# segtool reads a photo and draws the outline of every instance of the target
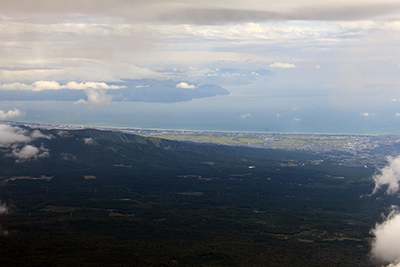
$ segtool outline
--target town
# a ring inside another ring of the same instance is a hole
[[[8,124],[19,126],[24,126],[34,128],[69,130],[75,130],[91,128],[95,128],[101,130],[116,131],[127,133],[136,134],[147,137],[154,137],[179,141],[203,143],[210,143],[222,145],[239,146],[244,146],[256,148],[295,150],[310,152],[315,154],[319,154],[321,159],[317,162],[329,161],[333,164],[348,166],[355,166],[367,168],[380,168],[385,165],[389,157],[395,157],[400,154],[400,135],[353,135],[335,134],[269,133],[241,132],[228,132],[206,131],[153,129],[118,128],[108,127],[92,127],[77,125],[67,125],[45,124],[26,123],[8,122]]]

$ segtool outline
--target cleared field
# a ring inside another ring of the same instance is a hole
[[[245,145],[254,144],[265,144],[273,146],[308,146],[306,145],[316,146],[323,145],[338,146],[351,144],[357,142],[352,139],[335,139],[334,137],[330,138],[312,135],[276,135],[273,137],[266,137],[262,135],[252,137],[248,136],[242,137],[236,136],[240,134],[232,136],[232,133],[227,133],[226,136],[223,136],[224,133],[219,133],[215,135],[211,135],[208,133],[203,135],[198,133],[194,134],[167,134],[163,134],[157,135],[157,137],[170,140],[187,141],[202,142],[209,143]]]
[[[164,135],[157,136],[157,137],[165,139],[183,141],[192,141],[201,142],[212,143],[233,144],[244,144],[259,143],[263,143],[265,139],[253,138],[246,138],[228,137],[230,136],[222,137],[218,136],[194,135],[172,135],[162,134]]]

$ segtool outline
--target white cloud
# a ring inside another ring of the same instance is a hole
[[[69,82],[68,84],[60,87],[60,88],[65,89],[72,89],[85,90],[89,88],[96,89],[117,89],[126,88],[126,86],[108,85],[106,83],[94,82],[79,83],[75,82]]]
[[[372,233],[375,237],[372,243],[372,249],[371,254],[376,258],[382,260],[386,262],[393,262],[388,266],[393,267],[400,266],[400,216],[399,211],[397,206],[392,206],[392,210],[384,222],[380,224],[376,224],[375,228],[372,231]]]
[[[63,138],[67,137],[71,137],[73,135],[70,135],[68,131],[59,130],[57,134],[59,136]]]
[[[0,110],[0,120],[6,120],[17,117],[21,117],[25,115],[23,111],[22,113],[19,109],[14,109],[6,112],[2,110]]]
[[[28,85],[24,83],[20,83],[4,84],[0,85],[0,90],[29,90],[36,91],[49,90],[72,89],[81,90],[85,90],[89,88],[98,89],[117,89],[126,88],[126,86],[108,85],[107,83],[99,82],[92,82],[78,83],[74,81],[68,83],[64,85],[60,85],[57,81],[37,81],[32,84]]]
[[[46,135],[39,131],[40,130],[35,130],[30,133],[30,137],[34,140],[39,139],[41,138],[50,140],[51,139],[55,137],[52,135]]]
[[[387,267],[400,267],[400,218],[399,207],[392,205],[390,214],[384,220],[382,223],[377,223],[375,227],[371,232],[374,236],[371,253],[373,257],[386,262],[392,262]],[[400,173],[400,156],[395,158],[389,157],[388,160],[388,164],[372,177],[375,183],[375,187],[371,195],[375,194],[382,186],[387,186],[386,193],[389,194],[394,194],[399,191]]]
[[[36,147],[31,145],[25,145],[24,147],[20,148],[13,148],[12,152],[6,155],[8,156],[16,158],[16,162],[23,162],[29,160],[41,158],[50,156],[49,152],[50,151],[42,146],[39,148]]]
[[[243,115],[239,115],[239,118],[244,119],[252,116],[250,115],[252,114],[245,114]]]
[[[294,63],[281,63],[277,62],[272,64],[268,67],[275,68],[297,68]]]
[[[365,112],[360,113],[361,116],[366,116],[364,117],[373,116],[377,116],[377,114],[373,113]]]
[[[396,115],[394,116],[400,117],[400,113],[398,112],[394,114]]]
[[[84,104],[82,105],[87,104],[87,101],[83,99],[79,99],[79,100],[74,102],[74,105],[79,105]]]
[[[49,156],[49,150],[44,147],[43,144],[40,148],[27,144],[34,140],[43,138],[47,139],[51,139],[54,137],[51,135],[46,135],[38,130],[28,131],[19,127],[15,127],[8,125],[0,124],[0,147],[6,148],[7,156],[16,158],[16,162],[22,162],[27,160],[36,159]]]
[[[87,145],[91,145],[95,143],[94,139],[91,137],[87,138],[82,139],[84,140],[84,144]]]
[[[373,176],[373,179],[375,183],[375,187],[372,193],[373,194],[375,194],[382,186],[387,185],[388,187],[386,193],[389,194],[393,194],[397,192],[398,192],[399,188],[400,174],[400,156],[399,156],[395,158],[389,157],[388,160],[388,164],[378,173]]]
[[[188,89],[195,89],[196,87],[196,86],[192,84],[193,85],[189,85],[189,84],[185,82],[182,82],[176,85],[177,88]]]
[[[9,207],[5,204],[7,203],[3,203],[0,199],[0,215],[7,215],[9,212]]]
[[[300,121],[302,119],[294,117],[293,120],[296,121]]]
[[[7,147],[13,144],[14,143],[27,143],[31,141],[32,139],[27,131],[18,127],[13,127],[9,125],[1,124],[0,125],[0,147]]]
[[[109,54],[112,49],[118,50],[118,48],[113,48],[112,45],[105,44],[95,49],[103,52],[95,52],[77,51],[76,53],[81,54],[79,59],[71,58],[72,55],[64,52],[64,59],[53,59],[53,55],[52,50],[58,46],[68,50],[68,46],[65,46],[63,38],[55,38],[53,47],[47,48],[47,44],[38,39],[38,44],[31,44],[32,46],[41,45],[44,56],[49,59],[36,60],[32,56],[33,52],[25,54],[23,59],[17,59],[13,57],[14,53],[24,53],[18,50],[5,55],[4,62],[13,61],[15,62],[6,67],[13,68],[18,67],[18,69],[0,69],[0,83],[7,84],[14,84],[13,87],[18,86],[18,90],[31,90],[36,87],[27,85],[40,81],[50,81],[65,82],[74,81],[81,82],[85,81],[102,82],[120,82],[125,79],[161,78],[162,75],[148,68],[138,67],[133,64],[133,58],[130,63],[124,63],[132,56],[132,52],[127,51],[118,51],[123,54],[126,54],[124,59],[116,57],[111,59],[102,56]],[[77,46],[75,49],[83,49],[78,46],[82,43],[77,40],[73,43]],[[28,51],[34,48],[25,43],[21,45],[27,46]],[[39,67],[43,65],[47,68],[44,70]],[[3,47],[0,38],[0,48]],[[23,67],[28,69],[21,69]]]
[[[32,90],[34,89],[33,86],[23,83],[15,82],[17,83],[7,84],[1,84],[0,86],[0,90]]]
[[[33,88],[34,91],[51,90],[56,90],[61,88],[60,84],[58,82],[54,81],[37,81],[32,84]]]
[[[87,104],[91,106],[103,106],[110,105],[113,101],[114,96],[108,95],[106,94],[105,90],[100,90],[102,89],[97,90],[95,89],[89,88],[85,90],[85,92],[87,96],[87,100],[81,99],[73,103],[76,105],[79,104]]]

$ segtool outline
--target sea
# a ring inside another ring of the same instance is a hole
[[[198,99],[186,102],[166,103],[116,102],[106,106],[98,106],[78,105],[70,101],[0,101],[0,110],[18,109],[24,112],[25,116],[11,119],[9,121],[32,123],[66,125],[79,125],[91,127],[112,127],[119,128],[212,131],[246,132],[283,133],[347,134],[372,134],[395,135],[400,134],[400,118],[393,109],[378,108],[373,114],[361,109],[334,107],[323,97],[301,99],[287,96],[259,97],[255,95],[229,95]]]

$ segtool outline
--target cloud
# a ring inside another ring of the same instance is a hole
[[[189,84],[186,82],[182,82],[178,84],[180,88],[190,87],[194,88],[197,87],[194,84],[212,84],[217,84],[221,86],[226,85],[240,85],[249,84],[252,82],[256,81],[256,77],[260,78],[263,76],[271,76],[274,74],[270,71],[262,68],[254,69],[232,68],[210,68],[182,67],[180,68],[170,68],[166,69],[163,73],[169,77],[174,78],[174,80],[184,80],[189,81],[193,84]],[[221,36],[225,33],[218,34],[214,32],[211,34],[215,34],[217,38],[225,38]],[[232,34],[234,34],[234,30],[232,30]],[[239,36],[236,32],[236,36],[240,37]],[[214,38],[213,36],[209,38]]]
[[[377,223],[371,232],[374,236],[372,243],[371,255],[377,259],[386,262],[392,262],[386,267],[400,267],[400,215],[399,208],[393,204],[390,209],[391,210],[389,214],[382,223]],[[375,194],[382,186],[387,186],[386,194],[394,194],[399,191],[400,171],[400,156],[395,158],[389,157],[388,160],[388,164],[372,177],[375,183],[375,187],[371,195]]]
[[[74,102],[74,105],[79,105],[84,104],[82,105],[87,104],[87,101],[83,99],[79,99],[79,100]]]
[[[32,145],[27,144],[34,140],[43,138],[46,139],[51,139],[54,137],[51,135],[46,135],[38,130],[30,131],[17,127],[9,126],[11,125],[0,124],[0,147],[6,148],[7,156],[16,158],[16,162],[22,162],[28,160],[41,158],[50,156],[49,150],[42,146],[38,148]]]
[[[0,215],[7,215],[9,212],[9,207],[5,204],[7,203],[3,203],[0,199]]]
[[[27,131],[18,127],[13,127],[9,125],[1,124],[0,125],[0,147],[8,147],[11,145],[15,143],[27,143],[31,141],[32,139]]]
[[[110,105],[112,102],[114,98],[113,96],[109,95],[106,94],[105,90],[98,90],[90,88],[89,88],[85,90],[85,92],[87,96],[87,100],[81,99],[73,103],[76,105],[81,104],[87,104],[91,106],[103,106]]]
[[[29,85],[24,83],[20,83],[4,84],[0,85],[0,90],[29,90],[34,91],[51,90],[70,89],[81,90],[85,90],[90,88],[95,89],[117,89],[126,88],[126,86],[109,85],[103,82],[92,82],[78,83],[74,81],[68,83],[64,85],[60,85],[57,81],[37,81]]]
[[[342,20],[361,20],[371,18],[390,16],[397,14],[399,10],[399,4],[393,2],[391,3],[372,2],[368,3],[341,2],[338,4],[334,4],[327,2],[324,3],[312,1],[299,2],[295,1],[282,1],[281,4],[271,5],[271,2],[260,3],[260,1],[246,1],[246,5],[240,5],[237,1],[233,1],[228,4],[216,6],[209,5],[209,7],[198,6],[197,8],[188,6],[184,8],[168,10],[160,15],[162,21],[180,23],[205,24],[223,24],[233,22],[242,22],[249,21],[256,22],[271,21],[294,20],[319,20],[323,21]]]
[[[69,135],[71,134],[67,131],[59,130],[57,133],[57,135],[63,138],[67,137],[71,137],[73,135]]]
[[[7,215],[9,213],[10,207],[5,203],[3,203],[0,199],[0,215]],[[0,236],[5,236],[9,234],[9,232],[8,231],[3,229],[3,228],[0,224]]]
[[[49,58],[49,60],[42,59],[36,64],[31,64],[34,59],[31,53],[25,54],[26,59],[17,61],[17,62],[9,65],[9,69],[0,69],[0,83],[13,84],[13,86],[18,86],[19,90],[31,90],[35,87],[26,84],[38,81],[56,81],[63,82],[74,81],[113,82],[119,82],[126,79],[162,78],[162,75],[148,68],[143,68],[135,66],[133,62],[125,63],[124,59],[116,57],[111,59],[104,57],[114,49],[127,57],[132,56],[132,51],[126,49],[119,51],[119,48],[107,43],[107,42],[97,45],[96,49],[97,53],[85,51],[85,47],[80,47],[82,40],[65,40],[61,37],[55,37],[48,34],[47,36],[53,40],[52,47],[47,47],[48,43],[38,40],[35,44],[27,43],[21,43],[17,40],[15,41],[30,50],[35,46],[39,46],[45,50],[42,55]],[[80,59],[72,59],[70,53],[64,52],[62,60],[52,59],[55,47],[59,47],[68,50],[69,46],[65,46],[66,41],[73,42],[75,53],[83,54]],[[6,61],[16,61],[12,51],[4,56]],[[39,65],[47,66],[45,70],[41,69]],[[55,65],[52,60],[61,61]],[[31,68],[23,69],[26,66],[32,65]],[[16,48],[15,53],[22,52]],[[125,39],[120,42],[130,42]],[[38,31],[37,35],[44,34]],[[101,39],[105,36],[97,36]],[[18,68],[13,67],[17,63]],[[16,38],[11,35],[10,38]],[[97,61],[102,64],[95,63]]]
[[[375,237],[372,243],[372,248],[371,253],[374,258],[387,262],[391,262],[390,267],[396,267],[400,266],[400,215],[399,210],[397,206],[392,206],[390,214],[387,217],[383,223],[377,224],[371,232]]]
[[[51,135],[46,135],[39,131],[40,130],[35,130],[30,133],[30,136],[33,140],[41,138],[50,140],[51,139],[55,136]]]
[[[0,90],[32,90],[35,88],[31,85],[28,85],[24,83],[15,82],[17,83],[7,84],[1,84],[0,86]]]
[[[71,0],[58,5],[50,0],[38,0],[33,3],[29,1],[24,2],[9,0],[3,0],[1,6],[3,14],[16,14],[23,17],[32,16],[39,18],[51,14],[66,16],[70,14],[85,14],[92,17],[117,17],[126,21],[139,22],[160,22],[194,24],[216,24],[246,21],[289,20],[352,20],[373,18],[377,17],[384,18],[397,14],[399,7],[398,2],[376,1],[327,1],[323,2],[314,0],[301,1],[291,0],[285,0],[277,2],[261,2],[257,0],[251,0],[244,2],[239,0],[223,1],[204,1],[200,3],[193,0],[187,0],[179,2],[158,0],[146,1],[121,1],[111,2],[106,0],[88,1]]]
[[[21,117],[25,115],[23,111],[22,113],[19,109],[14,109],[6,112],[2,110],[0,110],[0,120],[6,120],[17,117]]]
[[[87,138],[82,139],[84,140],[84,144],[87,145],[91,145],[95,143],[94,139],[91,137]]]
[[[42,146],[38,148],[32,145],[25,145],[24,147],[20,148],[13,148],[12,152],[8,154],[7,155],[7,156],[16,158],[16,162],[23,162],[28,160],[42,158],[47,157],[51,154],[49,154],[49,150],[45,148]]]
[[[268,67],[275,68],[297,68],[293,62],[293,64],[289,63],[281,63],[277,62],[272,64]]]
[[[294,117],[293,120],[296,121],[300,121],[302,119]]]
[[[0,125],[0,147],[8,147],[13,144],[16,143],[28,143],[34,140],[42,138],[51,140],[54,137],[51,135],[46,135],[39,131],[40,130],[35,130],[30,132],[26,130],[19,127],[14,127],[9,125],[1,124]]]
[[[244,119],[252,116],[250,115],[252,114],[245,114],[243,115],[239,115],[239,118]]]
[[[108,85],[106,83],[94,82],[79,83],[75,82],[70,82],[66,85],[60,87],[63,89],[72,89],[85,90],[90,88],[95,89],[117,89],[126,88],[126,86]]]
[[[361,116],[366,116],[364,117],[373,116],[377,116],[377,114],[373,113],[365,112],[360,113]]]
[[[388,164],[376,174],[372,177],[375,183],[375,187],[372,193],[373,194],[374,194],[383,186],[387,185],[388,187],[386,191],[387,194],[393,194],[397,192],[398,192],[399,188],[400,174],[400,156],[396,157],[397,158],[388,157]]]
[[[196,86],[192,84],[193,85],[189,85],[189,84],[185,82],[182,82],[176,85],[177,88],[188,89],[195,89],[196,87]]]
[[[394,114],[396,115],[394,116],[400,117],[400,113],[398,112]]]
[[[37,81],[32,84],[33,88],[33,91],[50,90],[56,90],[61,88],[60,84],[58,82],[54,81]]]

